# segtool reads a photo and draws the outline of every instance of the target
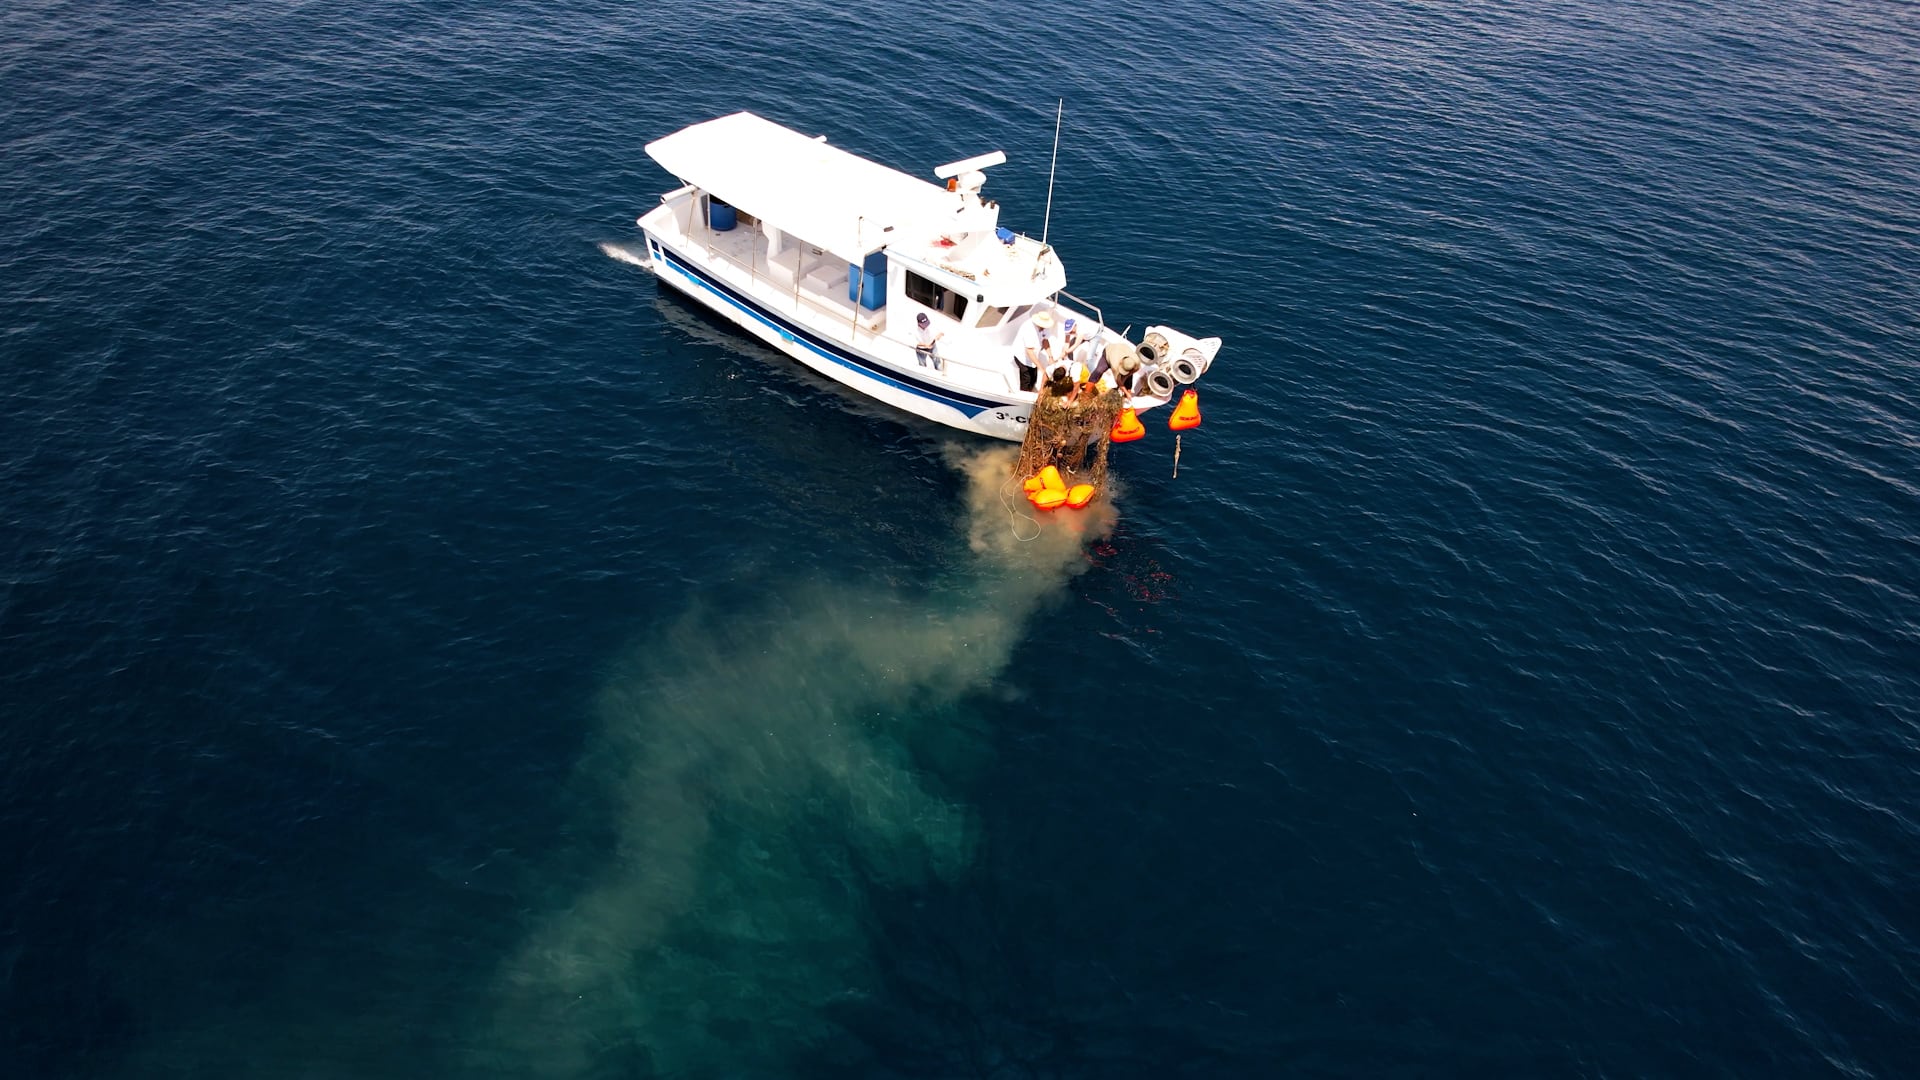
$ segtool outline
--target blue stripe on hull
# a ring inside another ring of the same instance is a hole
[[[871,361],[830,342],[811,331],[771,313],[733,288],[682,262],[662,245],[657,257],[669,267],[779,334],[783,339],[798,343],[825,359],[960,412],[970,419],[989,409],[1005,409],[1014,407],[1012,403],[962,394],[945,387],[926,383],[900,373],[879,368]]]

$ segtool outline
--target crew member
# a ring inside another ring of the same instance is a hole
[[[933,369],[937,371],[943,370],[943,361],[937,351],[936,344],[944,336],[944,332],[936,332],[932,329],[929,317],[925,312],[916,314],[917,338],[914,348],[919,365],[925,368],[931,359]]]
[[[1094,381],[1120,389],[1131,396],[1134,392],[1133,384],[1141,367],[1136,354],[1130,349],[1120,348],[1122,342],[1114,342],[1117,359],[1103,349],[1097,352],[1098,359],[1090,377]]]
[[[1063,338],[1060,346],[1059,355],[1066,376],[1076,382],[1084,380],[1086,373],[1084,358],[1086,351],[1086,343],[1080,335],[1076,318],[1067,316],[1062,324]]]
[[[1021,391],[1031,391],[1036,388],[1040,371],[1050,365],[1052,354],[1048,331],[1052,325],[1052,315],[1046,311],[1039,311],[1034,314],[1028,324],[1022,328],[1016,344],[1015,362]]]

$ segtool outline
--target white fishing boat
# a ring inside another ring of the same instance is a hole
[[[645,236],[644,264],[666,283],[817,372],[902,410],[967,431],[1014,441],[1022,440],[1036,392],[1022,388],[1021,359],[1043,328],[1060,364],[1081,364],[1077,378],[1109,370],[1129,392],[1137,412],[1165,404],[1179,386],[1197,381],[1220,348],[1220,338],[1195,338],[1165,326],[1148,326],[1137,344],[1104,324],[1099,308],[1067,293],[1065,268],[1046,242],[1000,228],[998,203],[980,198],[986,170],[1007,160],[999,151],[938,167],[935,184],[862,158],[745,111],[694,125],[646,145],[650,156],[683,184],[637,221]]]

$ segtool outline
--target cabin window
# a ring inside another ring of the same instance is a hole
[[[1005,324],[1017,325],[1024,320],[1032,309],[1032,305],[1020,305],[1011,307],[990,307],[983,313],[980,325],[982,328]]]
[[[946,287],[930,281],[911,271],[906,271],[905,276],[905,287],[908,298],[958,321],[963,317],[970,298]]]

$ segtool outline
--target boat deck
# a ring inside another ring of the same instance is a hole
[[[769,237],[745,216],[735,229],[718,231],[706,227],[699,215],[692,215],[693,229],[690,236],[684,227],[689,218],[684,196],[665,202],[666,215],[649,215],[646,224],[686,255],[704,256],[702,268],[772,311],[826,337],[858,347],[860,351],[913,377],[949,383],[954,389],[992,395],[1019,395],[1011,348],[989,341],[941,341],[942,368],[921,367],[910,343],[888,333],[888,309],[860,309],[848,295],[848,264],[838,256],[789,238],[783,249],[768,257]]]

